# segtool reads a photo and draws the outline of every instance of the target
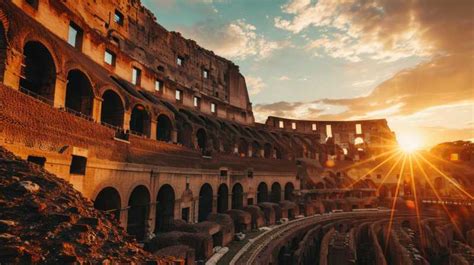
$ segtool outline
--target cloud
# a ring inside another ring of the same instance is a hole
[[[255,95],[260,93],[266,86],[266,85],[262,79],[263,78],[258,77],[248,76],[246,78],[247,89],[248,88],[250,96],[251,95]]]
[[[376,80],[374,79],[371,79],[367,80],[359,81],[352,83],[352,86],[358,88],[369,86],[375,83]]]
[[[291,80],[291,78],[285,75],[281,76],[277,79],[281,81],[286,81]]]
[[[263,59],[268,57],[275,51],[287,46],[287,42],[268,41],[263,35],[258,34],[255,26],[242,19],[230,22],[226,22],[213,19],[209,19],[188,27],[181,27],[179,30],[187,37],[196,40],[198,44],[212,51],[221,56],[232,59],[238,59],[242,60],[252,56],[257,60]]]
[[[315,3],[301,0],[292,0],[282,7],[282,11],[290,15],[289,20],[277,16],[274,22],[276,27],[295,33],[299,33],[308,28],[313,27],[325,33],[322,37],[314,40],[307,45],[307,49],[312,50],[319,55],[323,52],[330,56],[337,58],[344,58],[350,61],[359,61],[363,55],[378,60],[394,61],[403,58],[413,56],[432,56],[442,52],[447,53],[470,49],[474,42],[474,23],[472,17],[474,10],[474,2],[467,0],[448,1],[442,0],[401,0],[397,1],[385,0],[320,0]]]

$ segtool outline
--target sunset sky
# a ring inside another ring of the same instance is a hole
[[[159,23],[168,29],[181,32],[184,37],[194,39],[202,46],[235,62],[245,76],[253,104],[256,120],[262,122],[270,115],[302,119],[337,120],[387,118],[390,126],[397,134],[414,134],[419,136],[425,147],[439,142],[474,138],[474,1],[470,0],[247,0],[141,0],[145,5],[154,12]]]

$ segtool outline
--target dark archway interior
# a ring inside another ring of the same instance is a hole
[[[88,116],[92,116],[93,102],[93,90],[92,85],[89,80],[85,74],[78,70],[73,70],[68,73],[68,81],[66,91],[66,107],[75,111],[83,114]]]
[[[155,233],[161,232],[169,230],[169,226],[173,223],[174,216],[175,194],[173,188],[169,185],[165,185],[160,188],[157,196],[155,228]]]
[[[241,184],[238,183],[234,185],[232,191],[232,209],[241,209],[243,206],[243,188]]]
[[[107,90],[103,95],[103,99],[101,113],[101,122],[118,127],[123,128],[124,110],[123,104],[120,97],[116,93],[111,90]]]
[[[179,131],[178,132],[178,143],[186,147],[190,148],[194,147],[193,146],[192,138],[193,132],[192,126],[188,123],[183,123],[180,127]]]
[[[221,184],[219,187],[218,191],[218,195],[217,212],[220,213],[225,213],[228,209],[228,188],[226,184]]]
[[[278,183],[276,182],[272,184],[271,191],[271,201],[275,203],[277,203],[281,201],[281,185]]]
[[[268,200],[268,187],[266,183],[263,182],[258,185],[257,194],[257,203],[267,202]]]
[[[129,205],[127,225],[127,230],[128,234],[135,236],[140,241],[144,239],[146,233],[147,227],[147,221],[149,213],[150,195],[148,189],[144,186],[137,186],[133,191],[130,197],[128,205]]]
[[[282,159],[282,154],[280,150],[276,148],[274,150],[276,159]]]
[[[206,183],[201,187],[199,195],[199,207],[198,222],[201,222],[206,220],[208,216],[212,211],[212,207],[213,195],[212,187],[208,184]]]
[[[286,200],[293,201],[294,197],[293,193],[294,191],[294,185],[290,182],[285,185],[284,198]]]
[[[201,129],[198,130],[196,135],[197,137],[198,146],[201,151],[206,151],[207,143],[207,136],[205,130],[201,128]]]
[[[6,33],[4,29],[3,24],[0,23],[0,82],[3,82],[4,80],[4,75],[6,62],[7,48]]]
[[[121,199],[120,198],[119,192],[115,189],[111,187],[108,187],[104,189],[100,191],[100,192],[97,196],[94,202],[94,208],[103,211],[109,211],[114,215],[114,219],[118,221],[120,220]]]
[[[238,148],[239,154],[241,157],[245,157],[248,156],[248,143],[244,140],[246,139],[240,139],[239,142]]]
[[[134,132],[142,135],[149,136],[150,128],[150,119],[149,115],[144,106],[140,105],[137,105],[133,108],[130,120],[130,130]]]
[[[272,148],[271,144],[268,143],[264,145],[264,157],[267,158],[272,158]]]
[[[53,59],[47,48],[39,42],[27,42],[23,49],[24,61],[24,65],[22,69],[20,84],[21,89],[25,89],[38,95],[43,98],[47,99],[48,103],[53,103],[56,77],[56,67]]]
[[[157,120],[157,134],[156,136],[157,140],[163,141],[167,141],[167,142],[171,141],[172,124],[169,118],[165,115],[160,115]]]
[[[252,144],[252,157],[260,157],[261,153],[261,147],[259,143],[255,141]]]

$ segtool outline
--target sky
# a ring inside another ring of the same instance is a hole
[[[142,0],[143,4],[155,14],[158,22],[170,31],[178,31],[186,38],[195,40],[199,45],[235,62],[245,76],[257,122],[264,122],[267,116],[273,115],[299,119],[338,120],[369,119],[386,118],[391,128],[399,135],[416,137],[423,147],[446,141],[474,139],[474,1],[470,0],[233,0]]]

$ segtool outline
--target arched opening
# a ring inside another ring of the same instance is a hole
[[[241,209],[243,206],[243,188],[241,184],[239,183],[235,183],[232,189],[232,209]]]
[[[103,211],[110,212],[114,216],[113,218],[118,221],[120,220],[121,199],[119,193],[116,189],[111,187],[107,187],[107,188],[102,189],[97,196],[94,202],[94,208]]]
[[[282,246],[278,253],[278,265],[284,265],[289,264],[288,259],[288,255],[287,250],[285,246]]]
[[[137,104],[133,109],[131,114],[130,123],[130,130],[141,135],[149,136],[150,128],[150,119],[149,115],[147,111],[143,105]]]
[[[189,123],[185,123],[180,126],[180,130],[178,132],[178,143],[186,147],[191,148],[193,147],[192,137],[193,131],[192,127]]]
[[[258,185],[257,192],[257,203],[260,203],[268,201],[268,187],[266,183],[262,182]]]
[[[276,182],[272,184],[271,189],[271,202],[277,203],[281,201],[281,185],[277,182]]]
[[[0,23],[0,82],[4,82],[4,76],[6,61],[7,52],[7,48],[6,33],[4,29],[3,24]]]
[[[221,184],[218,189],[218,195],[217,212],[220,213],[225,213],[228,209],[228,188],[226,184]]]
[[[172,224],[174,217],[175,193],[173,188],[169,185],[165,183],[159,190],[156,201],[156,208],[155,229],[155,233],[161,232],[163,231],[167,231],[170,225]]]
[[[294,199],[294,187],[293,183],[289,182],[285,185],[284,195],[284,199],[286,200],[293,201]]]
[[[206,183],[201,187],[199,195],[199,207],[198,222],[201,222],[206,220],[208,216],[212,211],[213,197],[213,192],[212,188],[210,184]]]
[[[261,147],[259,143],[255,141],[252,144],[252,157],[261,157]]]
[[[113,90],[108,90],[103,94],[102,99],[103,99],[101,113],[101,122],[107,124],[118,127],[123,128],[124,111],[124,107],[121,99],[119,95],[117,95]]]
[[[242,138],[240,139],[239,140],[238,149],[239,155],[240,157],[244,157],[248,156],[248,144],[246,140]]]
[[[282,159],[282,155],[281,151],[277,148],[274,149],[275,157],[277,159]]]
[[[93,90],[92,85],[87,76],[82,72],[78,70],[71,70],[68,74],[67,80],[66,97],[66,108],[70,109],[88,116],[92,116],[93,102]]]
[[[198,147],[202,152],[205,152],[207,147],[207,135],[204,129],[202,129],[202,128],[198,130],[196,135],[197,139]]]
[[[148,189],[144,186],[137,186],[133,191],[130,196],[128,204],[129,208],[128,212],[127,229],[128,234],[135,236],[139,241],[143,240],[147,232],[148,226],[147,222],[149,213],[150,195]]]
[[[23,49],[23,54],[24,58],[23,67],[21,73],[20,87],[22,90],[26,90],[35,94],[46,100],[48,103],[52,104],[54,100],[54,96],[56,76],[56,67],[52,55],[44,45],[39,42],[31,41],[26,43]]]
[[[157,140],[163,141],[167,141],[167,142],[171,141],[171,137],[172,125],[171,121],[167,116],[162,114],[161,116],[160,114],[157,120],[157,134],[156,136]]]
[[[267,158],[272,158],[272,145],[268,143],[267,142],[264,146],[264,157]]]

